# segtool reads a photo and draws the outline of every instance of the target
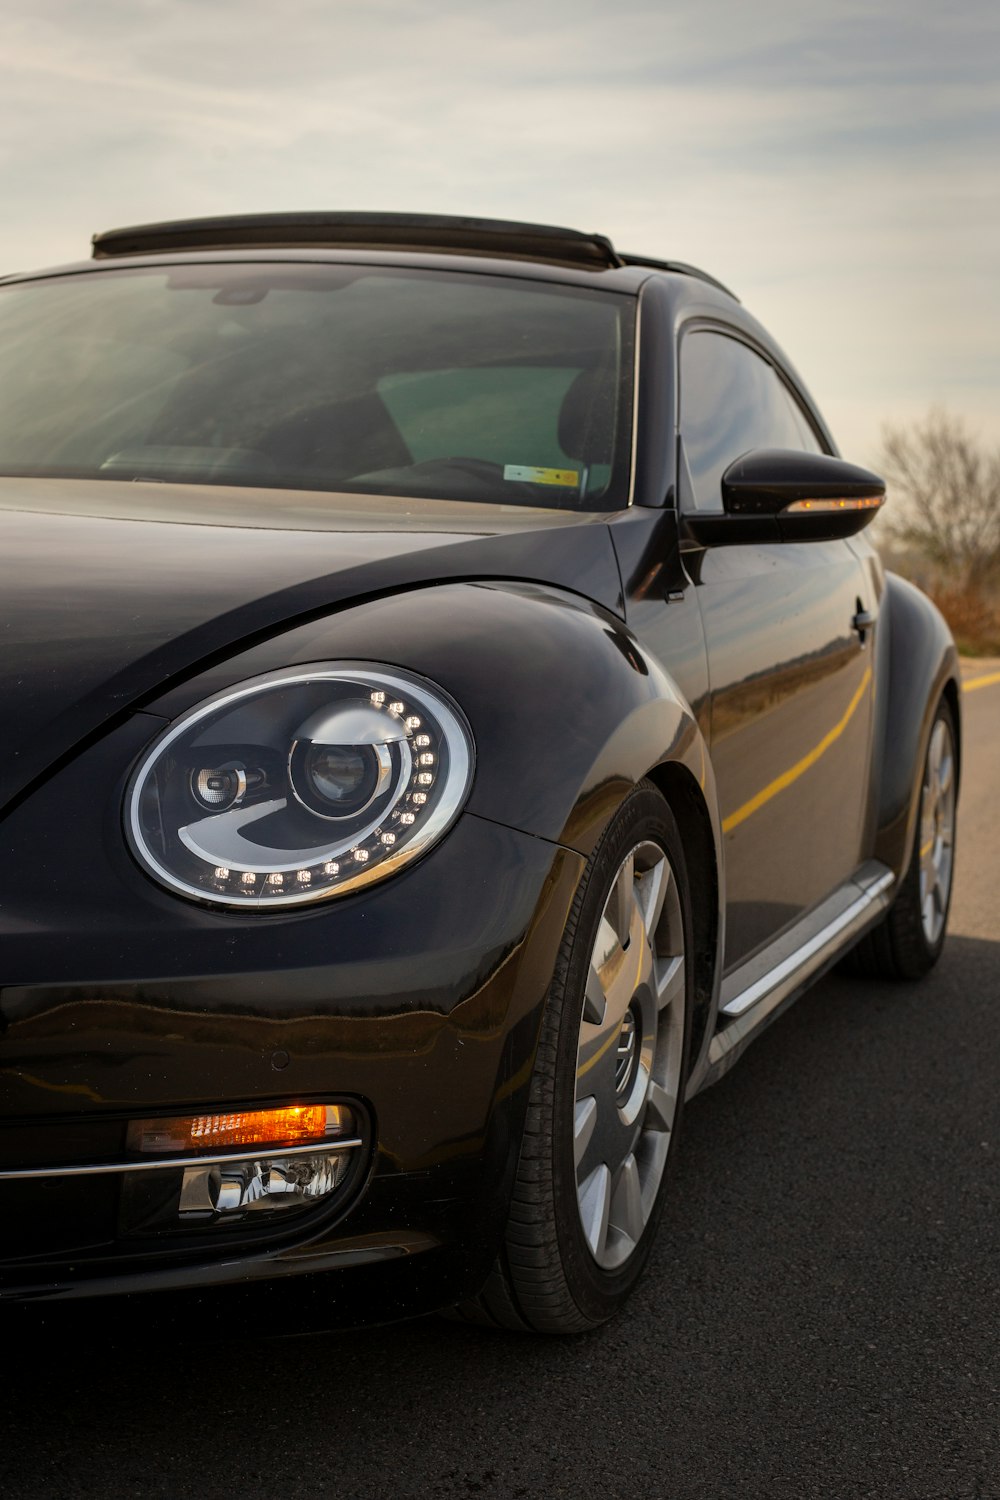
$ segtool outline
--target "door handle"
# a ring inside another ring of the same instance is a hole
[[[865,646],[867,633],[875,625],[877,618],[877,613],[862,608],[861,600],[857,600],[857,611],[851,619],[851,628],[858,634],[861,645]]]

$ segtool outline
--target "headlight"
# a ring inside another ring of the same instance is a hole
[[[187,896],[216,904],[257,909],[308,903],[349,891],[389,875],[422,853],[452,824],[467,794],[472,774],[472,738],[459,711],[437,688],[392,668],[317,664],[259,677],[214,696],[176,721],[154,745],[131,780],[126,802],[126,827],[131,847],[144,868],[162,883]]]

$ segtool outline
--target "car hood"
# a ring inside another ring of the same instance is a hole
[[[159,485],[0,479],[0,723],[0,808],[81,742],[174,681],[247,644],[359,599],[449,579],[505,579],[547,582],[583,594],[620,613],[619,575],[607,525],[600,515],[471,503]]]

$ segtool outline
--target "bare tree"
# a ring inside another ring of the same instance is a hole
[[[890,489],[903,500],[895,515],[887,515],[887,529],[894,540],[914,551],[934,567],[943,585],[981,597],[1000,584],[1000,449],[987,450],[968,432],[962,420],[941,408],[932,409],[923,422],[911,427],[885,426],[879,463]]]

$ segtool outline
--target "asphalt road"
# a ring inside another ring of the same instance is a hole
[[[599,1497],[603,1500],[765,1500],[876,1497],[880,1500],[1000,1500],[1000,1088],[1000,836],[1000,680],[966,698],[967,750],[952,936],[938,971],[918,986],[877,986],[829,977],[756,1043],[732,1075],[690,1105],[672,1201],[644,1284],[618,1322],[585,1339],[557,1342],[487,1334],[436,1319],[358,1333],[275,1339],[264,1326],[206,1340],[187,1332],[142,1340],[136,1317],[108,1307],[106,1323],[83,1343],[52,1331],[40,1342],[6,1344],[0,1382],[7,1435],[0,1450],[0,1491],[6,1500],[24,1497],[168,1497],[172,1500],[365,1500],[369,1497]]]

